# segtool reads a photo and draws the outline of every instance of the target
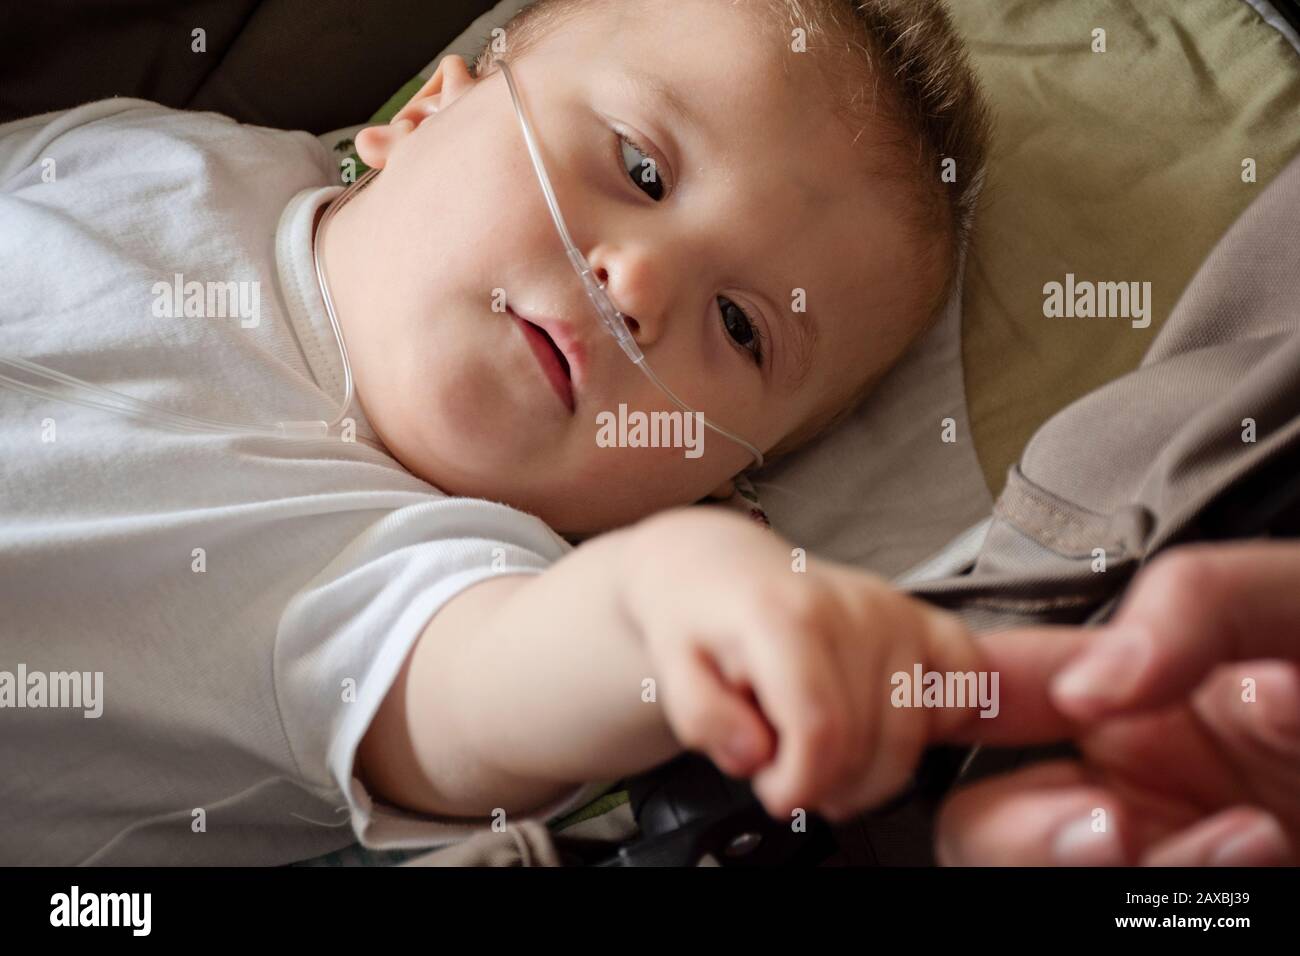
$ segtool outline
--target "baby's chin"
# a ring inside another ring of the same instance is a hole
[[[705,481],[697,474],[686,473],[679,449],[598,448],[594,435],[561,430],[557,435],[481,396],[467,398],[467,390],[443,391],[413,405],[396,386],[362,407],[385,448],[408,472],[447,495],[494,501],[536,516],[565,537],[585,537],[627,526],[662,510],[696,503],[727,476]]]

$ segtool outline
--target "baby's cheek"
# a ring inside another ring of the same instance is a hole
[[[443,354],[423,370],[410,389],[412,399],[418,396],[425,414],[436,414],[441,428],[462,433],[498,426],[506,396],[502,394],[499,371],[481,357],[469,354],[454,357]]]

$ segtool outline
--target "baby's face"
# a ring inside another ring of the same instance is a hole
[[[669,15],[598,3],[510,64],[572,237],[622,312],[653,369],[680,397],[711,420],[765,451],[900,354],[917,320],[915,251],[901,237],[898,186],[870,176],[866,159],[881,135],[869,128],[858,137],[834,117],[810,54],[792,53],[780,35],[758,30],[748,14],[708,0],[680,0]],[[610,414],[674,410],[675,406],[630,362],[600,322],[564,252],[529,157],[504,76],[497,70],[475,80],[459,58],[449,58],[393,124],[358,136],[361,157],[384,171],[334,218],[323,239],[324,256],[362,407],[387,447],[409,470],[448,493],[498,500],[538,515],[562,533],[591,533],[627,524],[648,513],[725,492],[727,482],[752,461],[745,449],[710,430],[698,458],[681,447],[608,447],[598,440]],[[542,326],[568,354],[568,386],[547,373],[549,346],[520,319]],[[680,116],[643,76],[675,92],[688,116]]]

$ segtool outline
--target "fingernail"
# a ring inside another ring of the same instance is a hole
[[[1078,660],[1071,664],[1054,679],[1052,688],[1055,695],[1074,701],[1094,701],[1102,703],[1115,703],[1127,699],[1136,688],[1151,652],[1150,637],[1142,630],[1116,629],[1106,634]]]
[[[1282,865],[1289,862],[1289,843],[1285,834],[1275,820],[1268,818],[1254,821],[1228,837],[1213,850],[1210,856],[1210,864],[1218,866],[1249,866]]]
[[[1093,827],[1093,820],[1091,816],[1071,821],[1059,830],[1053,842],[1052,853],[1057,863],[1070,866],[1118,866],[1124,863],[1123,851],[1116,834],[1109,830],[1096,831]]]
[[[391,125],[408,133],[412,132],[414,130],[415,126],[414,122],[408,118],[403,118],[401,119],[394,119]]]

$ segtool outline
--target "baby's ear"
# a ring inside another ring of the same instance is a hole
[[[358,156],[370,167],[383,168],[397,143],[409,135],[429,117],[446,108],[477,82],[462,57],[452,54],[441,59],[434,73],[419,90],[394,116],[386,126],[369,127],[359,132],[354,141]]]

